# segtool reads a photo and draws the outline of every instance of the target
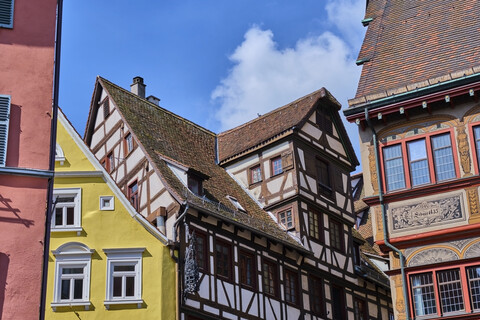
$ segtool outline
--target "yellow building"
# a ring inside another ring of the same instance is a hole
[[[46,319],[136,319],[175,319],[176,294],[175,277],[175,263],[171,257],[166,238],[142,216],[137,213],[107,173],[90,152],[64,115],[59,111],[54,190],[54,210],[52,214],[51,237],[49,257],[47,299]]]

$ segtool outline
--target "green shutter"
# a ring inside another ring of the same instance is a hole
[[[7,145],[8,135],[8,129],[10,109],[10,96],[0,95],[0,167],[4,167],[6,160]]]
[[[13,20],[14,4],[14,0],[0,0],[0,27],[9,28],[13,28]]]

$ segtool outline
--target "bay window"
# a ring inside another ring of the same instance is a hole
[[[394,144],[390,144],[382,148],[382,153],[386,191],[391,191],[419,186],[443,181],[455,178],[457,175],[457,170],[453,153],[453,144],[451,136],[449,132],[417,138],[411,139]]]
[[[419,317],[424,316],[439,316],[463,313],[480,312],[480,265],[475,266],[461,266],[454,268],[433,270],[428,272],[413,274],[409,276],[411,296],[415,316]]]

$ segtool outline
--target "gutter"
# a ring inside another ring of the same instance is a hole
[[[421,97],[426,95],[435,93],[440,91],[460,87],[458,86],[468,85],[474,82],[480,81],[480,73],[475,73],[477,74],[468,75],[458,79],[449,80],[444,82],[434,84],[426,87],[420,88],[414,90],[378,99],[371,102],[367,102],[360,104],[353,108],[349,108],[344,111],[344,115],[349,118],[358,114],[362,113],[364,109],[371,110],[395,103],[415,98]]]
[[[49,170],[37,169],[22,168],[14,167],[1,167],[0,170],[0,175],[6,174],[7,175],[13,175],[24,176],[42,178],[46,178],[50,179],[54,177],[54,172],[52,168],[49,168]],[[55,149],[54,148],[53,153],[54,151],[53,158],[55,158]]]
[[[383,192],[382,179],[381,179],[379,162],[377,134],[370,120],[368,113],[368,109],[365,107],[365,118],[367,125],[371,130],[373,136],[373,140],[375,155],[376,174],[378,179],[379,200],[382,211],[382,223],[383,227],[384,241],[385,245],[391,249],[399,255],[402,280],[402,288],[405,308],[406,314],[406,320],[410,320],[410,306],[408,302],[408,296],[407,292],[404,259],[403,253],[397,248],[390,243],[388,237],[388,233],[386,221],[386,209],[385,204],[383,200]]]
[[[53,174],[55,167],[56,139],[57,129],[59,90],[60,64],[61,50],[62,13],[63,11],[63,0],[57,0],[57,12],[56,27],[54,73],[53,96],[53,105],[51,125],[50,144],[50,152],[49,171],[53,172],[48,182],[45,228],[45,232],[43,244],[43,258],[42,275],[41,290],[39,314],[39,320],[45,320],[45,315],[46,296],[47,284],[50,239],[51,223],[51,216],[53,209],[52,205],[53,199],[53,186],[54,182],[53,178]]]

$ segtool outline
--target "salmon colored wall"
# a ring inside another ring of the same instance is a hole
[[[18,167],[48,169],[53,82],[54,49],[56,14],[56,0],[33,1],[29,0],[14,0],[14,29],[0,28],[0,94],[11,95],[11,110],[7,156],[6,163],[7,167]],[[47,191],[47,179],[12,176],[1,174],[0,179],[0,319],[38,319],[41,288],[43,248]]]

